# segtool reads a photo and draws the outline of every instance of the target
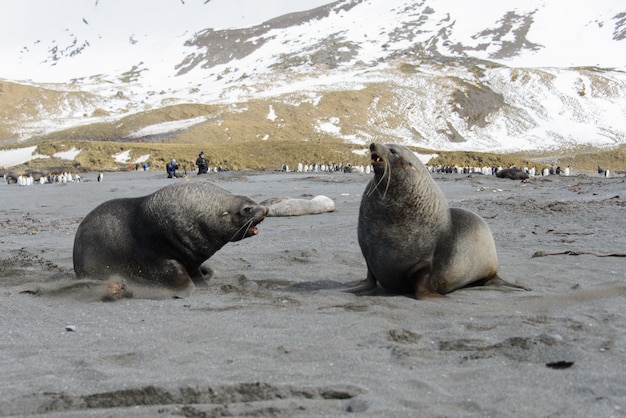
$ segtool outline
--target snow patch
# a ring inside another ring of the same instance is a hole
[[[29,146],[31,147],[20,148],[0,151],[0,166],[5,168],[10,167],[17,165],[22,164],[33,159],[33,154],[37,147],[38,146]]]
[[[142,155],[135,159],[131,161],[131,157],[130,156],[131,150],[126,150],[112,156],[117,163],[126,164],[128,163],[137,164],[145,162],[150,158],[150,154],[146,154]]]
[[[70,150],[57,152],[53,154],[53,157],[61,159],[70,160],[75,160],[76,156],[82,151],[74,147],[73,146]]]
[[[325,122],[319,121],[315,129],[319,132],[327,133],[332,134],[338,135],[341,131],[341,127],[338,125],[341,120],[337,117],[331,117]]]
[[[150,154],[145,154],[140,156],[133,161],[133,163],[137,164],[146,162],[150,157]]]
[[[438,154],[422,154],[414,152],[414,153],[421,162],[426,165],[427,164],[428,164],[430,160],[438,157],[440,155]]]
[[[267,119],[272,120],[270,121],[275,122],[277,118],[277,116],[274,109],[272,105],[270,105],[269,108],[269,112],[267,116]]]
[[[205,122],[208,118],[205,116],[200,116],[198,117],[181,120],[164,122],[147,126],[130,134],[128,138],[138,138],[146,136],[156,135],[168,133],[186,129],[195,125]]]
[[[126,150],[112,156],[117,163],[127,163],[130,159],[130,154],[131,150]]]
[[[353,153],[360,156],[366,156],[369,151],[368,149],[359,149],[355,150],[352,150],[352,154]]]

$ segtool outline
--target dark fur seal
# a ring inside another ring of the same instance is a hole
[[[524,180],[529,178],[529,174],[525,171],[521,169],[513,168],[508,168],[506,169],[502,169],[497,171],[496,176],[499,178],[507,178],[515,180]]]
[[[355,292],[375,288],[377,281],[390,292],[401,294],[413,294],[418,298],[443,295],[463,287],[488,283],[519,288],[523,287],[507,283],[497,275],[497,264],[496,249],[492,235],[485,221],[473,212],[457,208],[449,208],[443,194],[430,175],[426,168],[410,150],[400,145],[371,144],[370,149],[372,163],[375,175],[366,188],[361,202],[358,224],[358,241],[368,269],[367,278],[358,285],[347,290]]]
[[[268,210],[245,196],[238,196],[210,183],[186,182],[167,186],[145,197],[115,199],[103,203],[87,215],[79,226],[75,237],[73,254],[74,268],[78,279],[124,279],[145,284],[164,286],[173,291],[176,296],[189,296],[195,288],[194,282],[202,282],[201,264],[227,243],[253,236],[258,233],[256,225],[263,220]]]

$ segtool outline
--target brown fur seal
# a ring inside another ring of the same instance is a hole
[[[491,232],[482,218],[474,213],[463,209],[449,208],[443,194],[419,159],[408,149],[399,145],[371,144],[370,149],[372,163],[375,175],[366,188],[361,202],[358,224],[358,241],[368,269],[367,278],[358,285],[347,290],[354,292],[373,289],[378,281],[388,291],[400,294],[414,294],[418,299],[429,296],[439,296],[469,285],[488,284],[504,285],[521,289],[523,287],[507,283],[497,275],[497,261],[495,244]]]
[[[514,168],[509,168],[507,169],[502,169],[496,172],[496,176],[499,178],[507,178],[515,180],[524,180],[529,178],[529,174],[524,171],[525,170]]]
[[[210,183],[200,182],[186,182],[167,186],[145,197],[115,199],[103,203],[87,215],[79,226],[75,237],[73,254],[74,268],[78,279],[97,279],[104,280],[120,278],[140,283],[164,286],[173,291],[176,296],[189,296],[195,288],[194,283],[202,282],[201,264],[227,243],[253,236],[258,233],[256,226],[267,215],[267,208],[259,205],[245,196],[238,196]]]

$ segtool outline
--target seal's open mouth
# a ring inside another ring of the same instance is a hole
[[[259,232],[259,230],[257,226],[255,225],[251,225],[247,230],[245,234],[245,237],[249,237],[257,235]]]
[[[262,219],[257,222],[254,222],[252,219],[250,222],[250,227],[248,228],[247,229],[245,236],[245,237],[249,237],[257,235],[259,232],[259,230],[257,226],[262,222]]]
[[[242,237],[238,238],[240,239],[250,237],[257,235],[259,231],[258,225],[264,220],[268,212],[268,208],[264,206],[255,205],[244,208],[244,214],[248,219],[240,229],[239,232],[243,232]]]
[[[375,174],[380,175],[384,174],[385,170],[386,163],[384,159],[376,151],[372,150],[371,153],[371,163],[374,170]]]

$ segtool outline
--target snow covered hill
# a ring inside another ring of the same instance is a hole
[[[310,123],[310,131],[335,136],[360,145],[377,138],[441,150],[511,151],[569,147],[578,145],[607,146],[626,145],[626,4],[620,1],[502,0],[342,0],[330,3],[326,0],[133,0],[19,0],[4,8],[0,39],[0,98],[16,90],[10,82],[56,91],[65,100],[43,100],[51,94],[30,94],[21,111],[9,110],[0,103],[1,141],[28,141],[32,136],[83,124],[114,120],[130,114],[179,103],[228,104],[265,100],[270,114],[273,102],[288,104],[295,113],[301,103],[317,104],[331,92],[350,91],[368,103],[325,114]],[[280,129],[280,120],[289,120],[289,114],[276,114],[276,129]],[[271,140],[275,132],[257,132],[258,137]],[[128,139],[140,137],[143,131],[129,133]]]

